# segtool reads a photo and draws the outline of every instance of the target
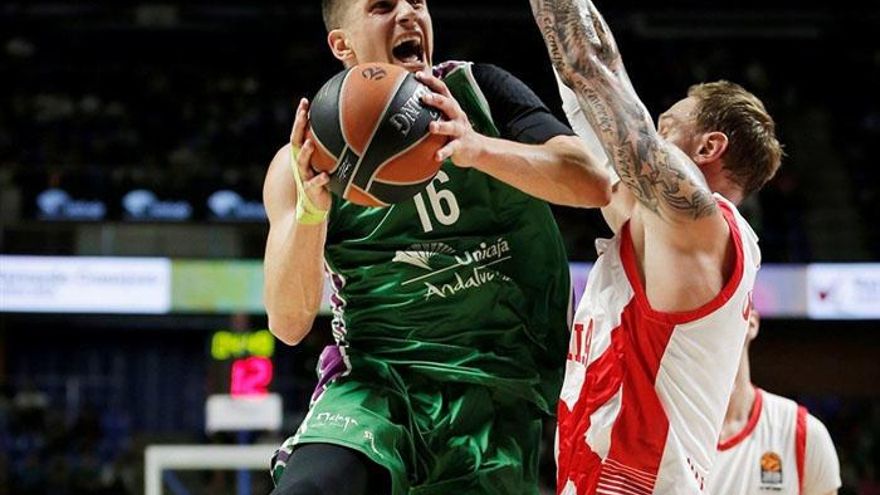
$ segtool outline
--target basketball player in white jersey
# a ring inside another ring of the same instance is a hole
[[[576,314],[558,412],[557,489],[560,494],[695,494],[704,492],[747,331],[752,287],[761,260],[755,234],[733,206],[763,185],[777,171],[782,154],[774,123],[759,100],[740,86],[723,81],[692,86],[686,96],[661,115],[656,129],[629,81],[612,34],[593,4],[586,0],[531,0],[533,11],[561,81],[572,90],[564,100],[574,130],[595,134],[596,139],[619,177],[611,205],[602,210],[615,235],[611,240],[596,242],[600,254]]]
[[[711,494],[744,495],[767,493],[782,495],[835,495],[841,484],[839,463],[832,440],[823,424],[794,401],[759,389],[751,382],[748,349],[751,342],[757,335],[761,318],[754,309],[750,317],[748,334],[718,445],[718,454],[709,477],[706,492]]]

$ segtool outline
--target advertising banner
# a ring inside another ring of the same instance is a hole
[[[0,312],[149,314],[164,314],[169,312],[171,307],[171,260],[164,258],[57,257],[16,256],[0,256]]]

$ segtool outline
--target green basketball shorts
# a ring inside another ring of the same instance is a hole
[[[296,469],[295,465],[287,466],[286,461],[297,446],[306,443],[329,443],[354,449],[389,470],[393,495],[510,494],[538,494],[538,462],[543,416],[529,402],[499,400],[490,387],[469,383],[446,382],[406,375],[406,366],[393,366],[367,358],[348,357],[338,346],[329,346],[322,354],[319,366],[320,378],[309,412],[294,435],[286,440],[273,458],[271,472],[274,480],[279,480],[284,469]]]

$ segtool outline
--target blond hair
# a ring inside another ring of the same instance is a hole
[[[775,133],[775,122],[759,99],[739,85],[728,81],[721,80],[716,82],[697,84],[689,87],[688,96],[696,97],[698,101],[695,119],[698,130],[702,132],[723,132],[728,138],[728,147],[723,157],[724,167],[736,183],[742,187],[746,196],[758,190],[774,176],[780,165],[784,155],[783,148]]]
[[[322,8],[322,17],[325,27],[328,32],[342,27],[344,15],[344,8],[348,7],[352,0],[322,0],[321,4]]]

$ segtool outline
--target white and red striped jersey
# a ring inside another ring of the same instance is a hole
[[[838,459],[830,436],[821,422],[792,400],[756,389],[755,400],[747,423],[741,432],[718,444],[719,452],[709,477],[707,493],[730,495],[751,495],[764,493],[778,495],[824,495],[838,489],[841,485]]]
[[[761,259],[755,234],[731,203],[716,194],[717,201],[728,224],[735,253],[734,269],[718,296],[699,308],[688,312],[667,313],[654,310],[648,302],[636,263],[628,222],[613,239],[596,241],[600,255],[591,272],[585,292],[576,313],[558,412],[557,449],[557,490],[561,495],[602,494],[684,494],[703,492],[706,478],[716,454],[716,446],[746,336],[752,288]]]

